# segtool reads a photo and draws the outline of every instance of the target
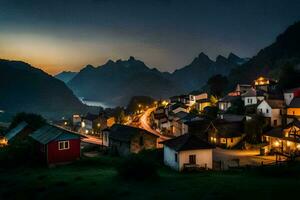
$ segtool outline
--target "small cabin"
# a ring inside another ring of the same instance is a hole
[[[182,171],[189,168],[195,169],[195,168],[199,169],[203,169],[205,170],[213,168],[213,150],[214,146],[202,140],[198,137],[190,133],[162,142],[163,146],[164,154],[164,163],[168,166],[177,171]]]
[[[73,132],[53,125],[47,124],[42,127],[36,130],[36,131],[29,135],[36,143],[36,151],[40,159],[44,162],[49,165],[63,163],[68,163],[80,159],[81,153],[81,138],[85,136]]]

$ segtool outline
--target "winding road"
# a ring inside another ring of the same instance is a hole
[[[140,118],[140,128],[147,130],[147,131],[152,133],[158,136],[159,136],[159,142],[170,139],[170,137],[165,136],[160,133],[157,131],[151,128],[150,123],[149,121],[151,113],[156,109],[154,108],[150,108],[148,109],[144,112]]]

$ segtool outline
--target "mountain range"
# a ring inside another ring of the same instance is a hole
[[[68,71],[64,71],[60,73],[56,75],[55,74],[55,78],[56,78],[64,82],[65,83],[67,83],[74,78],[77,74],[77,72]]]
[[[155,98],[163,98],[200,89],[206,82],[209,77],[215,74],[220,74],[227,75],[232,87],[237,83],[251,83],[251,81],[261,75],[273,78],[278,78],[282,67],[288,63],[296,66],[300,64],[300,22],[297,22],[277,37],[274,43],[258,52],[259,53],[249,60],[240,58],[232,53],[228,57],[218,56],[214,62],[205,53],[200,53],[190,64],[171,73],[167,72],[161,72],[155,68],[151,68],[147,66],[143,62],[131,57],[127,60],[109,61],[103,65],[96,67],[88,65],[77,73],[64,72],[62,76],[53,77],[39,69],[20,61],[12,61],[0,59],[0,110],[7,112],[18,112],[23,111],[40,113],[46,116],[55,116],[84,111],[88,108],[80,102],[76,96],[98,101],[107,102],[111,105],[126,105],[132,96],[151,96]]]
[[[126,105],[132,96],[141,95],[139,96],[147,95],[156,98],[165,98],[180,93],[184,93],[199,89],[204,85],[209,77],[216,74],[220,74],[227,75],[233,67],[235,67],[246,61],[232,53],[226,58],[222,56],[218,56],[215,61],[211,60],[208,56],[201,52],[190,64],[171,73],[158,71],[156,68],[151,68],[145,65],[145,63],[132,57],[127,60],[119,60],[115,62],[111,60],[101,66],[95,67],[91,65],[88,65],[78,72],[74,78],[70,80],[67,84],[74,92],[77,96],[109,103],[115,105]]]
[[[25,112],[31,112],[43,114],[47,117],[54,117],[61,116],[64,114],[68,114],[85,110],[85,107],[64,83],[39,69],[35,68],[25,62],[4,60],[0,59],[0,110],[11,113],[24,111]]]

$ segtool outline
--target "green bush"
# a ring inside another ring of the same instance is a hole
[[[37,158],[35,154],[33,141],[28,139],[29,140],[24,140],[22,141],[18,140],[14,141],[10,144],[9,145],[2,148],[0,148],[0,164],[1,162],[0,168],[11,168],[23,166],[27,165],[31,165],[36,163]]]
[[[147,158],[141,155],[137,154],[138,155],[131,155],[124,160],[117,168],[118,174],[121,178],[128,180],[137,180],[139,181],[149,179],[153,179],[158,178],[157,167],[156,163],[151,159],[147,159]]]

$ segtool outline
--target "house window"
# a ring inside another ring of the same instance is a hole
[[[274,126],[277,126],[277,120],[274,120]]]
[[[178,160],[178,154],[177,153],[173,154],[175,155],[175,161],[177,164]]]
[[[221,138],[221,143],[225,144],[226,142],[226,138]]]
[[[139,145],[142,146],[144,145],[144,140],[142,135],[139,140]]]
[[[231,138],[231,143],[233,143],[233,138]]]
[[[70,148],[69,141],[60,141],[58,144],[59,151],[60,150],[66,150]]]
[[[189,155],[189,164],[196,164],[196,155]]]
[[[269,109],[266,109],[266,113],[269,113]]]

